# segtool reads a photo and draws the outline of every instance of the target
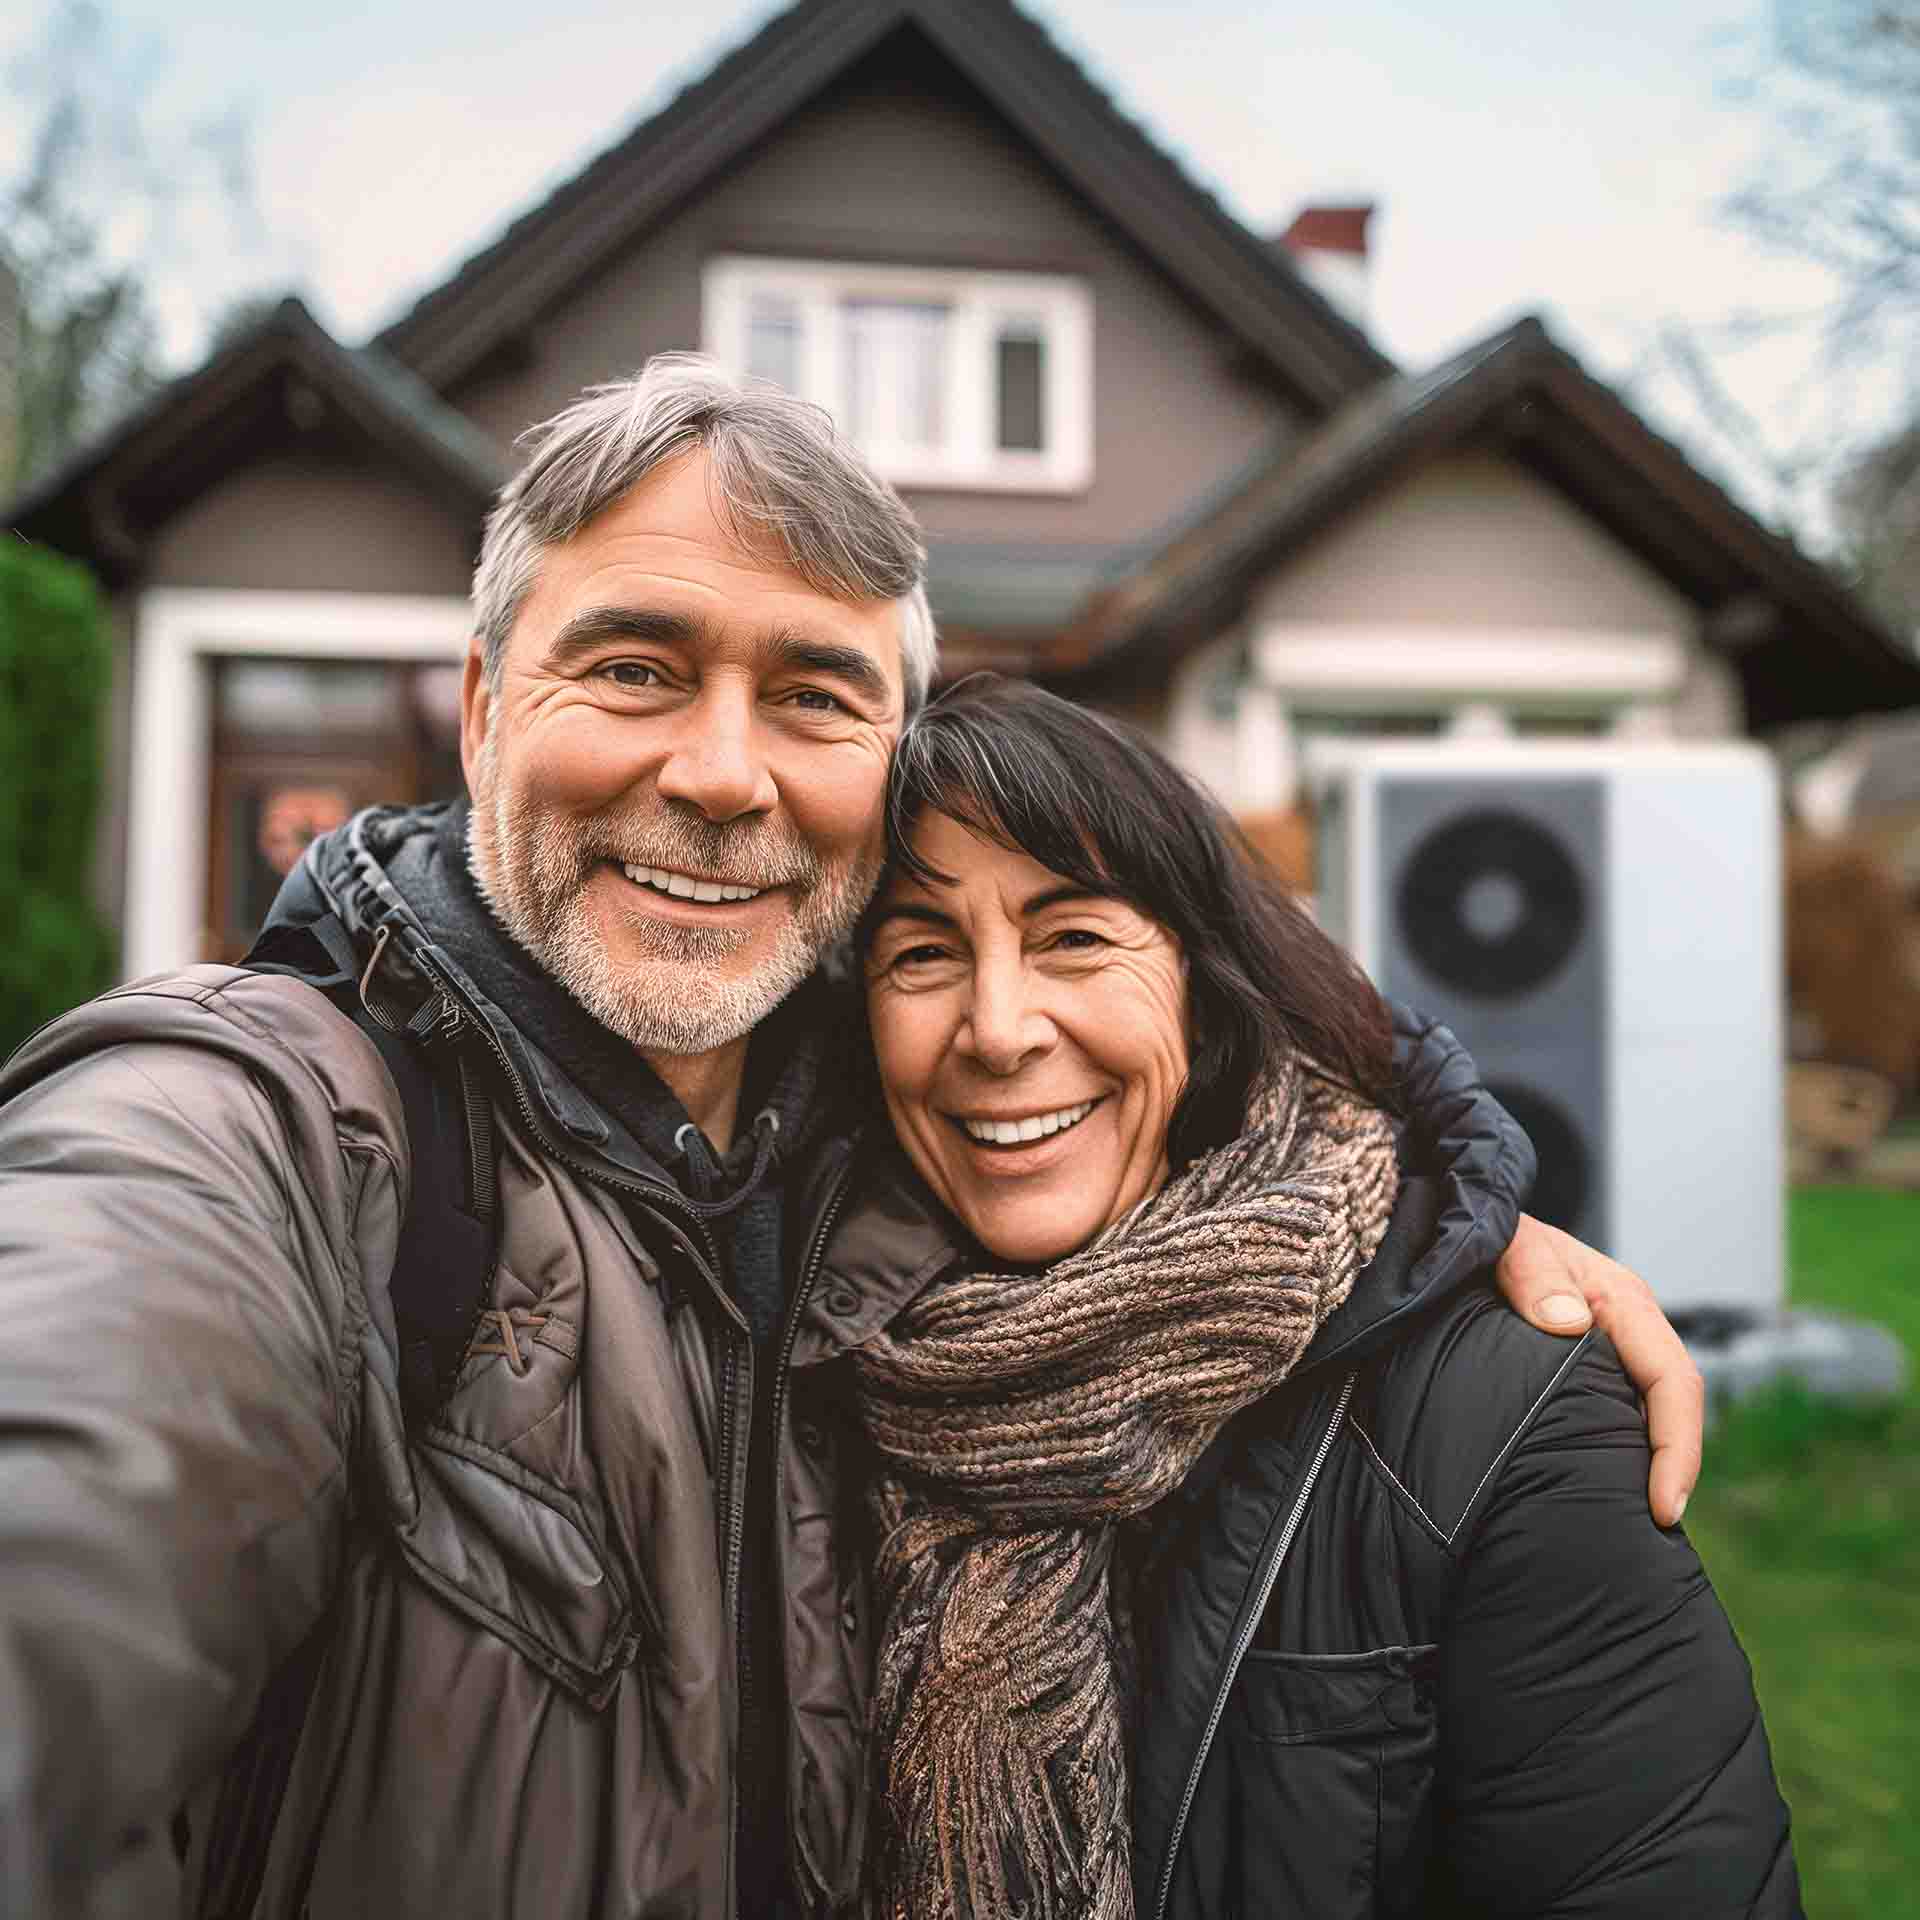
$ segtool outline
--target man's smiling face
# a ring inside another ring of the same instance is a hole
[[[714,513],[704,452],[673,458],[570,539],[547,551],[505,649],[497,688],[488,684],[476,645],[467,662],[462,750],[474,802],[473,851],[480,878],[511,931],[594,1015],[648,1053],[697,1056],[739,1039],[809,974],[823,951],[850,929],[879,876],[883,787],[903,716],[900,606],[894,601],[845,602],[822,594],[778,561],[746,550]]]

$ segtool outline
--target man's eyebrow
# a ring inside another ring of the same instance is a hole
[[[585,609],[569,618],[547,646],[544,662],[549,668],[562,669],[600,651],[611,641],[625,640],[682,647],[696,640],[703,631],[699,622],[680,612],[612,606]]]

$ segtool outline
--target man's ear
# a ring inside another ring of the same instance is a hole
[[[468,792],[473,793],[476,758],[492,721],[492,690],[486,673],[482,635],[476,632],[470,639],[464,666],[461,699],[461,756]]]

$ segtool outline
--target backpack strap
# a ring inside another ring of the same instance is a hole
[[[297,926],[279,922],[264,930],[242,964],[253,970],[298,977],[324,993],[377,1047],[401,1098],[412,1174],[389,1287],[399,1340],[403,1408],[409,1429],[424,1426],[444,1405],[490,1291],[495,1255],[497,1188],[492,1108],[476,1045],[448,1018],[440,991],[390,954],[389,928],[380,928],[365,966],[338,916],[328,910]],[[250,1913],[255,1906],[296,1751],[337,1620],[330,1603],[305,1642],[268,1681],[250,1727],[225,1768],[204,1841],[199,1914],[203,1920]],[[184,1806],[172,1822],[175,1851],[185,1865],[194,1841]],[[306,905],[321,903],[303,868],[288,884],[307,887]],[[410,1009],[390,997],[415,998]]]
[[[265,930],[242,964],[256,971],[288,974],[321,990],[376,1046],[400,1095],[412,1173],[389,1286],[399,1345],[402,1396],[409,1426],[432,1419],[450,1394],[476,1324],[490,1294],[496,1252],[497,1172],[492,1104],[484,1065],[461,1023],[447,1021],[443,995],[394,955],[386,926],[379,929],[365,966],[342,922],[330,911],[297,927],[280,923]]]

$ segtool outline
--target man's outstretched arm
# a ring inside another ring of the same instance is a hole
[[[1608,1338],[1645,1407],[1652,1453],[1648,1506],[1660,1527],[1677,1526],[1701,1470],[1705,1404],[1703,1378],[1645,1282],[1634,1272],[1555,1227],[1522,1214],[1517,1233],[1495,1268],[1498,1283],[1509,1304],[1533,1325],[1552,1334],[1577,1335],[1596,1325]]]
[[[390,1254],[398,1181],[369,1102],[342,1127],[337,1087],[290,1049],[286,1012],[257,981],[225,1009],[205,978],[94,1004],[35,1039],[0,1082],[0,1729],[0,1912],[56,1915],[89,1911],[103,1884],[160,1870],[173,1808],[226,1760],[273,1668],[302,1641],[325,1606],[337,1568],[367,1309],[358,1268]]]

